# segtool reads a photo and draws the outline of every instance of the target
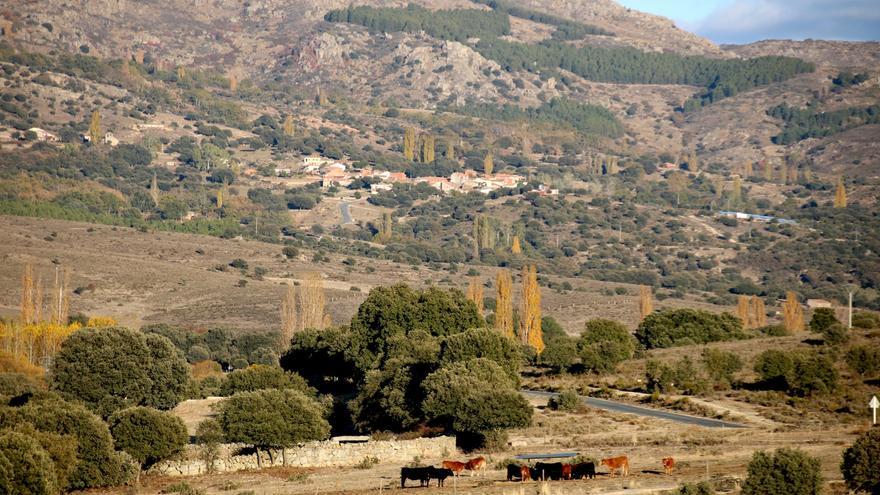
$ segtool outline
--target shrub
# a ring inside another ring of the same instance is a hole
[[[835,323],[824,328],[821,333],[822,333],[825,344],[834,346],[846,343],[849,339],[849,331],[845,326],[839,323]]]
[[[755,452],[748,466],[748,476],[744,482],[742,491],[743,495],[818,495],[821,491],[822,487],[821,466],[819,460],[808,455],[801,450],[782,448],[771,454],[764,452]]]
[[[858,437],[852,446],[844,450],[841,466],[841,471],[849,489],[857,492],[861,491],[873,494],[880,493],[880,428],[873,427]]]
[[[314,440],[323,440],[329,436],[330,426],[324,416],[324,409],[312,398],[297,390],[268,389],[249,392],[240,392],[222,401],[219,405],[218,419],[227,441],[253,445],[260,465],[259,449],[267,450],[272,460],[272,449],[289,447],[298,443]]]
[[[27,393],[34,393],[43,389],[37,380],[28,375],[20,373],[14,373],[0,372],[0,395],[15,397]]]
[[[577,345],[582,364],[585,370],[600,373],[609,373],[614,371],[618,364],[632,357],[635,351],[636,343],[628,329],[618,322],[605,319],[594,319],[588,321]]]
[[[863,345],[851,347],[844,357],[850,369],[863,376],[873,376],[880,373],[880,349],[875,346]]]
[[[824,333],[827,328],[834,324],[839,323],[836,317],[834,310],[831,308],[816,308],[809,323],[810,331],[817,333]]]
[[[483,358],[490,359],[503,368],[511,377],[518,377],[521,359],[519,355],[519,346],[510,338],[493,329],[483,328],[478,328],[448,336],[442,344],[440,362],[444,364],[465,361],[477,358]]]
[[[735,353],[717,349],[705,348],[702,353],[702,361],[708,375],[716,386],[729,387],[733,378],[733,374],[741,370],[743,366],[742,360]]]
[[[563,336],[546,341],[546,345],[544,350],[539,357],[540,363],[551,368],[557,373],[569,369],[576,364],[578,357],[577,341],[567,336]]]
[[[853,313],[852,322],[853,327],[863,329],[870,329],[880,327],[880,316],[875,314],[861,311]]]
[[[58,434],[64,436],[69,435],[75,438],[76,456],[78,461],[69,477],[68,487],[72,489],[82,489],[118,485],[127,482],[134,473],[127,459],[114,450],[113,441],[107,426],[101,419],[81,405],[65,402],[58,399],[32,400],[22,407],[13,410],[12,423],[21,422],[31,423],[38,431]]]
[[[314,396],[316,391],[310,387],[302,377],[297,374],[286,372],[279,367],[258,364],[250,366],[244,369],[236,370],[227,375],[220,390],[221,396],[230,396],[239,392],[246,392],[267,389],[293,389]]]
[[[703,481],[695,484],[691,483],[685,483],[673,492],[669,492],[669,495],[714,495],[715,492],[711,485],[707,482]]]
[[[114,411],[128,406],[141,405],[167,409],[174,407],[182,398],[187,388],[189,367],[181,354],[168,339],[156,334],[143,334],[123,327],[97,329],[87,328],[76,332],[64,341],[52,364],[51,383],[53,388],[61,393],[63,397],[81,401],[98,413],[107,416]]]
[[[188,442],[189,438],[186,428],[181,419],[173,414],[146,407],[133,407],[113,413],[108,420],[110,429],[116,448],[129,454],[140,465],[141,469],[146,469],[159,462],[173,457],[181,453]]]
[[[516,381],[508,376],[501,367],[491,360],[482,358],[447,365],[427,377],[422,384],[426,396],[422,408],[427,418],[432,421],[444,425],[453,432],[482,433],[494,430],[527,426],[531,423],[532,407],[519,393],[516,387]]]
[[[704,311],[688,309],[676,309],[655,312],[645,318],[636,330],[635,336],[642,345],[648,349],[697,344],[746,338],[741,321],[729,313],[715,314]]]
[[[758,356],[754,368],[764,383],[772,388],[781,389],[792,395],[806,396],[815,393],[823,393],[831,390],[835,387],[838,377],[832,361],[827,357],[814,352],[806,352],[796,353],[773,350],[768,350]]]
[[[670,364],[650,359],[646,364],[646,385],[648,392],[672,393],[677,392],[685,394],[701,394],[708,390],[708,384],[700,375],[692,360],[686,356],[676,363]]]
[[[784,325],[767,325],[769,326],[762,327],[758,329],[758,332],[770,337],[778,337],[787,336],[791,333],[786,329]]]
[[[582,401],[575,391],[571,390],[566,390],[561,392],[558,396],[552,398],[548,401],[548,405],[551,409],[569,412],[575,411],[582,405]]]
[[[2,493],[15,494],[54,495],[59,491],[54,465],[49,455],[35,439],[21,433],[11,431],[7,431],[0,435],[0,488]]]
[[[206,466],[206,472],[210,473],[214,473],[214,464],[219,455],[219,446],[223,443],[224,439],[223,429],[218,421],[214,419],[207,419],[200,422],[197,427],[196,434],[196,441],[201,447],[200,451],[201,457]]]

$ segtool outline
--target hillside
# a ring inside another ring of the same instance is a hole
[[[870,62],[880,55],[877,43],[765,42],[739,47],[717,47],[657,17],[625,9],[610,1],[553,3],[531,2],[435,2],[403,8],[400,2],[367,2],[352,10],[347,3],[275,2],[196,4],[189,2],[85,2],[80,5],[31,2],[4,14],[14,26],[4,41],[2,83],[10,89],[3,101],[3,212],[295,244],[335,254],[401,262],[514,266],[535,261],[547,275],[654,285],[668,297],[696,297],[713,304],[730,305],[743,288],[774,300],[793,287],[806,297],[843,298],[840,280],[860,286],[859,304],[878,304],[871,259],[861,255],[877,251],[875,206],[880,153],[874,140],[879,82]],[[509,182],[487,195],[433,193],[425,184],[463,173],[487,176],[486,161]],[[798,222],[783,227],[719,219],[717,209],[762,213]],[[306,171],[305,159],[332,161],[371,177],[333,182],[325,169]],[[75,146],[97,112],[99,123],[121,146]],[[830,207],[840,176],[852,208],[847,213]],[[403,141],[409,129],[421,141],[414,161],[406,158]],[[853,247],[834,244],[852,228],[872,233],[857,238]],[[835,254],[820,254],[808,240],[818,231]],[[814,262],[810,267],[792,262],[791,242]],[[763,273],[750,264],[759,253],[772,261]],[[30,128],[45,129],[67,146],[48,142]],[[487,237],[476,240],[474,226],[488,218]],[[388,213],[392,219],[391,236],[377,241]],[[404,173],[403,184],[388,182],[391,173]],[[523,253],[511,253],[513,236],[518,237]],[[833,224],[845,215],[849,224]]]

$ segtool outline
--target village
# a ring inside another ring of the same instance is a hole
[[[453,191],[466,193],[474,191],[484,194],[488,194],[499,189],[512,188],[527,184],[526,177],[508,173],[482,174],[470,169],[453,173],[448,177],[431,176],[411,178],[402,172],[393,172],[366,167],[359,169],[353,168],[348,164],[318,155],[303,157],[300,169],[281,167],[274,169],[276,177],[287,178],[300,174],[313,179],[309,182],[320,182],[324,190],[334,186],[347,187],[356,179],[371,179],[370,194],[391,191],[394,184],[426,184],[445,194]],[[538,191],[551,195],[559,195],[558,189],[549,189],[542,185]]]

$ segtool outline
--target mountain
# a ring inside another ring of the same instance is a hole
[[[773,299],[793,287],[812,297],[839,297],[845,283],[862,288],[864,305],[879,302],[871,254],[879,251],[875,214],[880,169],[878,43],[766,41],[742,46],[719,46],[676,27],[670,20],[627,9],[610,0],[426,1],[281,1],[35,0],[4,10],[0,81],[8,88],[0,107],[2,158],[0,212],[291,243],[320,252],[412,263],[518,266],[533,261],[547,274],[659,286],[671,297],[699,297],[713,304],[730,304],[735,294],[763,294]],[[359,170],[405,174],[406,182],[371,195],[373,176],[322,189],[303,168],[303,156],[319,156]],[[489,194],[438,195],[419,178],[490,172],[488,166],[529,183]],[[735,209],[797,221],[756,227],[716,216],[719,209]],[[119,147],[81,143],[95,121],[122,143]],[[849,209],[832,207],[840,187],[847,193]],[[830,240],[854,237],[847,228],[870,233],[849,244]],[[54,134],[62,144],[44,143],[34,128]],[[338,201],[351,202],[354,222],[347,222]],[[513,236],[520,238],[525,254],[511,252]],[[829,240],[828,246],[809,241],[818,231]]]

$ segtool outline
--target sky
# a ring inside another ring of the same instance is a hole
[[[718,43],[747,43],[764,39],[827,39],[859,41],[864,40],[880,40],[880,0],[618,0],[622,5],[673,19],[679,27],[696,33]]]

